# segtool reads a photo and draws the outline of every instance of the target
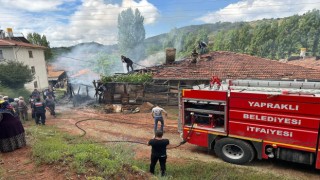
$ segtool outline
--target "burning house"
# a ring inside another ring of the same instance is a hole
[[[104,93],[104,103],[132,103],[153,102],[163,104],[173,105],[178,103],[179,89],[186,87],[191,87],[203,84],[208,84],[212,76],[216,76],[223,80],[232,79],[249,79],[272,80],[298,80],[303,81],[307,80],[318,81],[320,80],[320,72],[317,70],[289,64],[285,64],[280,62],[268,59],[230,52],[211,52],[201,56],[196,63],[191,63],[192,59],[191,57],[186,58],[179,61],[171,60],[162,65],[147,68],[139,70],[140,73],[149,72],[153,74],[153,84],[139,84],[139,85],[124,83],[109,83],[105,85],[107,90]]]

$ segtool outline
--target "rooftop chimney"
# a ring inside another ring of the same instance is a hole
[[[176,49],[174,48],[167,48],[166,51],[166,64],[171,64],[175,61]]]
[[[8,37],[10,38],[13,37],[13,32],[12,28],[7,28]]]

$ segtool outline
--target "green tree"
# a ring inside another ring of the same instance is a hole
[[[214,44],[213,49],[214,51],[218,51],[225,50],[224,48],[225,38],[224,34],[227,32],[223,31],[219,31],[216,35],[215,37],[214,35]]]
[[[134,13],[131,8],[128,9],[123,11],[119,14],[118,19],[118,43],[120,50],[121,54],[128,54],[130,57],[135,56],[134,58],[140,58],[144,56],[144,49],[143,44],[145,37],[144,21],[144,17],[141,14],[137,8]]]
[[[13,61],[8,61],[8,62],[0,64],[0,83],[3,87],[4,86],[11,88],[21,88],[25,85],[24,84],[31,82],[34,78],[34,75],[29,67],[30,66],[25,65],[21,62]]]
[[[250,33],[251,27],[248,23],[243,23],[245,24],[241,24],[238,30],[239,36],[238,34],[239,39],[238,40],[238,44],[239,52],[242,53],[248,53],[250,44],[251,38],[252,37]]]
[[[301,37],[300,31],[298,26],[300,17],[297,15],[295,15],[288,18],[283,19],[279,26],[278,32],[277,43],[277,56],[279,59],[287,57],[289,57],[294,53],[298,53],[301,40],[304,41],[302,35]]]
[[[89,60],[88,66],[95,72],[101,75],[107,76],[112,74],[123,70],[122,63],[120,66],[119,63],[119,55],[115,54],[111,54],[101,51],[103,52],[99,52]]]
[[[37,33],[28,33],[27,36],[27,40],[31,43],[37,45],[46,47],[46,49],[44,53],[45,53],[45,59],[46,61],[50,61],[51,60],[53,55],[52,54],[50,47],[50,43],[47,39],[45,35],[41,35]]]

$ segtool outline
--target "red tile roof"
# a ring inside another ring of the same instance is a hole
[[[320,70],[320,60],[316,60],[315,56],[314,58],[309,58],[297,60],[290,61],[286,61],[285,63],[293,65],[296,65],[308,68],[311,68]]]
[[[149,68],[147,69],[154,71],[154,79],[173,80],[209,80],[213,75],[223,79],[260,79],[277,80],[286,79],[290,80],[297,79],[320,80],[320,71],[295,65],[287,64],[272,60],[252,56],[248,55],[229,52],[212,52],[202,56],[201,60],[195,64],[192,65],[190,57],[169,65],[165,65]]]
[[[0,47],[6,47],[19,46],[33,48],[39,48],[44,49],[47,47],[36,45],[29,43],[18,41],[6,39],[0,39]]]
[[[64,73],[66,72],[62,70],[55,70],[55,69],[52,65],[48,65],[47,67],[48,73],[48,78],[58,78]]]

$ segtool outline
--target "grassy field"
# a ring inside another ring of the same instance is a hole
[[[71,170],[79,174],[90,174],[88,177],[92,179],[101,179],[99,178],[107,179],[116,177],[120,174],[124,174],[129,168],[129,171],[134,173],[141,170],[131,166],[134,154],[133,154],[129,145],[115,145],[106,147],[98,144],[96,144],[89,140],[85,140],[78,137],[59,132],[54,128],[46,126],[35,126],[27,129],[27,133],[31,140],[33,157],[38,165],[43,164],[52,164],[66,166]]]
[[[126,174],[144,174],[146,175],[138,178],[140,179],[149,179],[150,175],[146,176],[149,168],[149,161],[132,160],[134,156],[131,144],[115,144],[104,146],[93,143],[89,140],[85,140],[78,137],[59,132],[57,129],[50,127],[35,126],[27,129],[27,133],[31,140],[33,156],[37,164],[52,164],[66,166],[78,174],[88,174],[89,179],[108,179],[117,177],[120,173],[122,178]],[[276,175],[255,170],[241,165],[241,167],[225,163],[216,163],[218,162],[207,163],[196,161],[187,160],[187,163],[167,163],[167,177],[161,177],[158,174],[158,179],[233,179],[242,180],[253,179],[265,180],[278,179],[287,179]],[[159,165],[157,165],[157,170],[159,169]],[[156,171],[157,175],[160,171]],[[128,166],[130,170],[128,172]]]

